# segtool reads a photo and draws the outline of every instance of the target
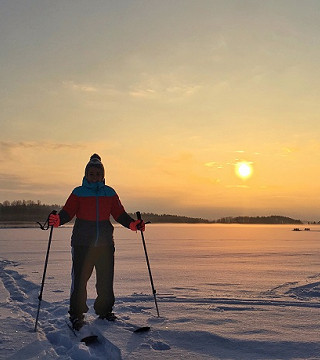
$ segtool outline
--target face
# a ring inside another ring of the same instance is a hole
[[[90,167],[89,169],[86,177],[89,182],[92,183],[101,182],[103,179],[103,171],[100,169],[96,167]]]

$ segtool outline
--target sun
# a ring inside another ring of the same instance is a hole
[[[235,168],[236,175],[243,179],[247,179],[248,178],[252,175],[253,171],[251,164],[251,163],[243,161],[241,162],[236,163]]]

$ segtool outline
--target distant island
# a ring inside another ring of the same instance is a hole
[[[195,218],[191,217],[174,215],[166,214],[160,214],[162,215],[151,213],[141,213],[142,217],[145,221],[149,221],[152,223],[189,223],[193,224],[200,223],[215,223],[215,221],[210,221],[206,219],[200,218]],[[136,215],[131,213],[132,214],[128,214],[134,218],[136,217]]]
[[[61,205],[49,205],[43,204],[39,201],[35,202],[30,200],[18,200],[13,202],[5,201],[0,204],[0,226],[4,227],[8,225],[16,226],[20,226],[24,224],[28,226],[32,225],[36,226],[36,222],[45,222],[49,214],[53,209],[58,211],[61,209]],[[302,224],[302,221],[283,216],[276,215],[266,216],[248,216],[226,217],[211,221],[207,219],[167,214],[141,213],[142,217],[146,222],[149,221],[152,223],[175,223],[204,224],[211,224],[215,223],[222,224]],[[136,218],[135,214],[131,213],[132,218]]]
[[[144,213],[142,218],[146,221],[149,221],[153,223],[207,223],[211,223],[232,224],[230,223],[239,224],[300,224],[304,223],[300,220],[293,219],[289,217],[275,215],[267,216],[259,216],[253,217],[245,216],[231,217],[227,217],[216,220],[210,221],[206,219],[200,218],[195,218],[183,216],[164,214],[160,215],[151,213]],[[133,217],[136,216],[133,214],[129,214]]]
[[[222,218],[217,220],[216,222],[219,223],[227,223],[248,224],[300,224],[304,223],[300,220],[293,219],[289,217],[282,216],[276,215],[273,215],[269,216],[259,216],[251,217],[247,216],[229,217]]]

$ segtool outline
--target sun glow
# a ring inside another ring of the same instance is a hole
[[[251,164],[252,163],[246,162],[238,162],[235,167],[235,169],[236,175],[243,179],[247,179],[248,178],[252,175],[253,171]]]

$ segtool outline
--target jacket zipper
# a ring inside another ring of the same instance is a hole
[[[96,192],[97,190],[96,201],[96,237],[95,246],[97,246],[99,237],[99,197],[98,193],[99,189],[97,187]]]

